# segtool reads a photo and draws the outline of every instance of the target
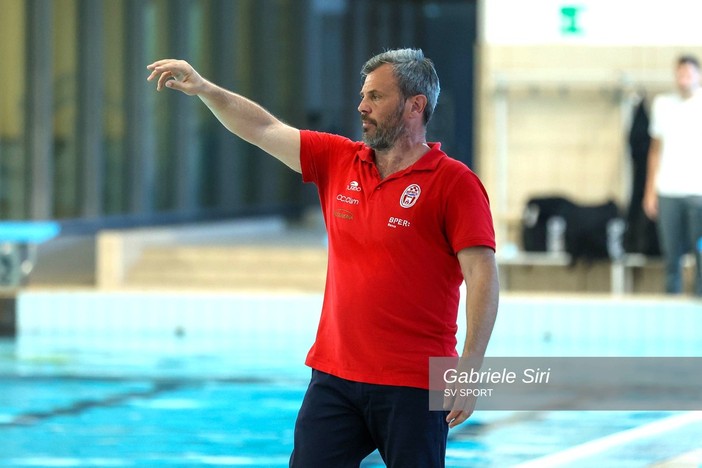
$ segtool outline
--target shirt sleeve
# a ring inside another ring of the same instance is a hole
[[[448,240],[455,253],[467,247],[485,246],[495,250],[496,246],[494,227],[487,192],[477,176],[467,168],[456,179],[453,185],[448,191],[446,202],[445,227]]]
[[[331,166],[339,162],[339,155],[344,153],[347,147],[353,147],[354,143],[350,140],[342,136],[326,133],[307,130],[300,130],[301,141],[300,158],[303,182],[310,183],[314,183],[319,186],[324,185],[332,168]]]
[[[663,104],[662,103],[662,96],[657,96],[653,101],[651,107],[651,112],[648,132],[650,137],[658,139],[662,138],[661,116]]]

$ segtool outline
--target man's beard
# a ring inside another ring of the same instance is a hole
[[[371,135],[368,131],[364,132],[362,138],[365,144],[377,151],[389,150],[393,147],[399,138],[406,130],[405,126],[402,122],[402,116],[404,109],[404,101],[398,108],[395,113],[387,118],[385,122],[380,123],[375,120],[361,116],[362,121],[367,121],[371,123],[375,126],[375,134]]]

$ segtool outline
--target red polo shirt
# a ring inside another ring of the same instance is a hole
[[[435,356],[455,356],[459,289],[463,279],[456,253],[466,247],[477,246],[495,247],[494,232],[487,194],[477,176],[465,165],[441,152],[439,144],[430,144],[431,149],[413,165],[382,180],[375,166],[373,151],[363,144],[339,136],[301,130],[301,161],[303,180],[317,185],[329,239],[329,259],[323,307],[316,339],[307,357],[306,364],[313,368],[350,380],[368,383],[428,388],[428,358]]]

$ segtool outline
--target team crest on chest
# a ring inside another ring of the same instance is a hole
[[[417,201],[421,193],[421,187],[417,184],[411,184],[405,189],[400,198],[400,206],[404,208],[409,208],[413,206]]]

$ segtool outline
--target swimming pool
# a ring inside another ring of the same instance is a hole
[[[102,380],[67,378],[25,378],[4,379],[0,393],[2,420],[0,430],[4,442],[0,463],[3,467],[96,466],[142,466],[146,467],[189,466],[285,466],[292,446],[292,425],[304,388],[299,382],[290,384],[194,381]]]
[[[177,295],[162,293],[112,294],[47,292],[21,297],[18,340],[3,340],[0,349],[0,467],[129,467],[286,466],[292,446],[293,425],[310,372],[301,362],[313,336],[319,298],[307,296],[279,297],[229,295]],[[558,466],[643,466],[689,457],[694,460],[702,438],[702,419],[697,412],[547,411],[549,412],[477,412],[468,423],[451,432],[447,452],[447,467]],[[610,355],[698,355],[702,346],[694,331],[702,312],[697,302],[566,298],[505,297],[490,351],[494,355]],[[367,458],[364,467],[384,466],[376,453]]]

